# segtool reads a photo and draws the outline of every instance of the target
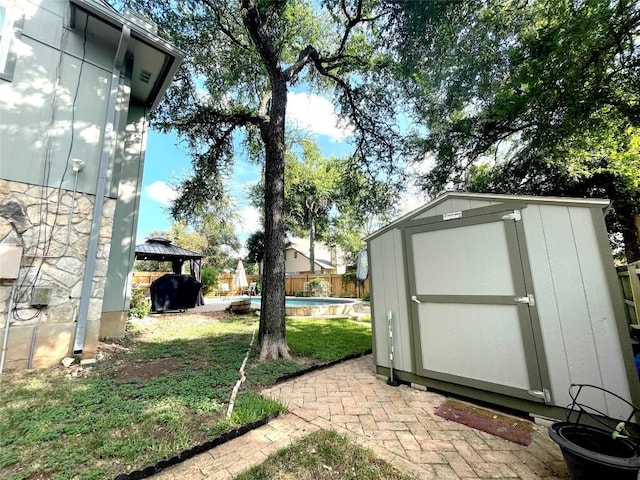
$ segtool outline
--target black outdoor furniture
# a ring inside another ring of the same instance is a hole
[[[201,283],[197,281],[192,277],[188,275],[174,274],[166,274],[153,282],[150,287],[151,303],[151,311],[155,313],[170,311],[182,311],[196,306],[201,289]]]
[[[160,237],[149,238],[144,244],[135,246],[135,256],[136,260],[146,260],[162,262],[172,262],[173,274],[181,274],[184,262],[189,261],[191,275],[197,283],[201,281],[201,263],[203,255],[182,248],[171,244],[170,240]],[[195,306],[204,305],[204,298],[201,290],[198,294]],[[152,306],[153,304],[153,292],[152,295]]]

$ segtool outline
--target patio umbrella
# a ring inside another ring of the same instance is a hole
[[[242,293],[242,290],[248,288],[248,283],[244,267],[241,259],[238,263],[233,279],[232,286],[233,284],[234,289],[239,289]]]

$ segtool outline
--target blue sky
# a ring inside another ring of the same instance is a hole
[[[173,179],[186,176],[191,168],[190,158],[180,146],[176,135],[151,131],[148,138],[137,232],[137,244],[142,243],[151,231],[166,231],[172,223],[168,211],[171,200],[175,198],[176,193],[169,185]],[[290,92],[288,98],[287,119],[289,124],[314,136],[325,156],[341,156],[351,152],[348,140],[351,130],[348,125],[341,125],[331,102],[326,98],[300,91]],[[236,232],[243,243],[253,231],[260,229],[259,212],[249,204],[246,190],[248,186],[257,182],[260,174],[259,166],[250,163],[239,157],[236,161],[229,188],[240,218],[236,226]],[[401,211],[407,211],[420,205],[425,200],[421,196],[412,194],[401,200]]]

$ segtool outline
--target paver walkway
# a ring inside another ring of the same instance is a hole
[[[568,474],[559,449],[549,438],[544,427],[534,426],[533,441],[527,448],[494,436],[436,416],[433,411],[447,398],[443,395],[414,389],[406,386],[392,387],[374,373],[373,358],[369,355],[322,370],[313,372],[265,390],[263,394],[280,399],[287,404],[290,412],[255,430],[154,476],[154,480],[230,479],[251,466],[261,463],[268,455],[289,444],[294,439],[317,429],[333,429],[344,434],[402,470],[420,479],[454,480],[471,479],[568,479]]]

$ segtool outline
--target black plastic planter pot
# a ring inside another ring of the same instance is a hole
[[[640,456],[638,456],[638,446],[629,439],[621,438],[614,439],[610,432],[589,425],[566,422],[553,423],[549,428],[549,435],[560,447],[567,466],[571,480],[603,480],[607,479],[624,480],[636,480],[640,469]]]

